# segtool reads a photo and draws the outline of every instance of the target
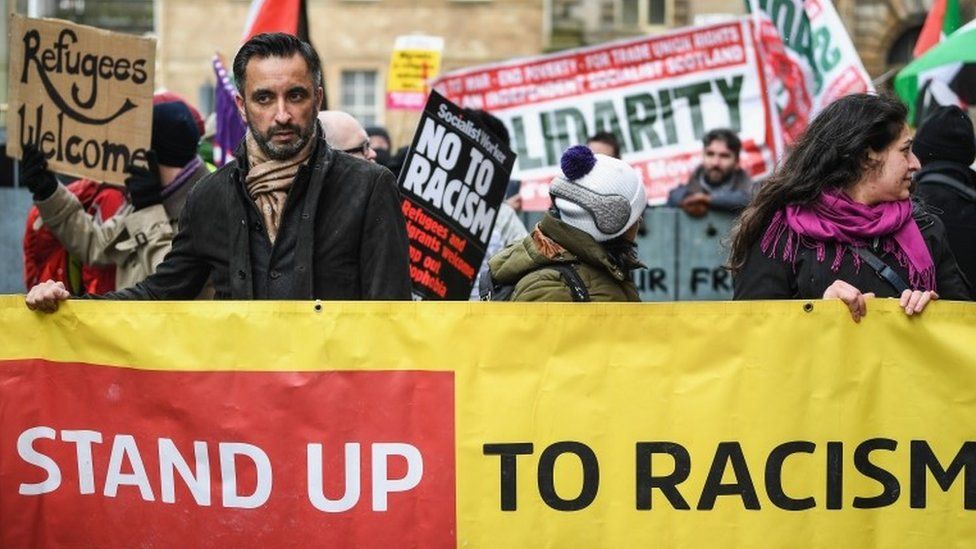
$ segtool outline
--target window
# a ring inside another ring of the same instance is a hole
[[[69,20],[76,23],[90,25],[109,30],[137,34],[153,32],[154,5],[152,0],[58,0],[54,2],[37,2],[45,12],[43,15]]]
[[[613,25],[617,16],[615,12],[616,11],[616,7],[613,2],[602,2],[599,6],[599,18],[602,26],[608,26]]]
[[[635,23],[640,20],[640,4],[641,0],[622,0],[622,4],[621,6],[622,12],[621,14],[623,23],[626,25],[630,25]]]
[[[670,8],[674,0],[616,0],[616,7],[620,23],[623,28],[634,28],[667,26],[671,23]]]
[[[379,98],[377,80],[377,70],[344,70],[341,74],[341,108],[357,119],[364,126],[379,124]]]
[[[666,4],[665,0],[647,0],[647,9],[646,24],[651,25],[664,25],[667,23]]]

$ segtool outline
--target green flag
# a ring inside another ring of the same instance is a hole
[[[976,103],[976,21],[971,21],[907,66],[896,76],[894,85],[896,93],[909,107],[911,120],[917,124],[918,106],[919,100],[927,97],[919,97],[920,91],[924,89],[931,90],[934,99],[941,103],[954,102],[965,107]]]

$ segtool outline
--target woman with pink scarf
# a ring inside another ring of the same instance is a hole
[[[730,264],[734,277],[734,299],[841,299],[849,308],[855,323],[867,313],[867,297],[897,297],[907,315],[920,314],[929,302],[937,299],[970,300],[972,291],[949,248],[941,221],[912,203],[909,188],[920,163],[911,150],[912,138],[906,123],[907,109],[891,97],[856,93],[833,102],[816,117],[775,174],[761,186],[733,229]]]

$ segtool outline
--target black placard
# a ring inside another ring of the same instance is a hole
[[[415,298],[428,300],[467,300],[485,253],[516,155],[476,120],[465,116],[462,110],[433,91],[427,102],[399,179],[399,187],[403,197],[402,210],[406,219],[410,248],[410,270]]]

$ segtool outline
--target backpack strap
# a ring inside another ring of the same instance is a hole
[[[866,263],[883,279],[891,285],[899,295],[910,288],[898,274],[888,265],[866,247],[852,247],[853,252],[855,253]]]
[[[558,271],[569,289],[574,302],[590,302],[590,296],[586,287],[572,263],[557,263],[546,267]]]
[[[497,284],[494,279],[489,269],[482,273],[478,280],[479,288],[479,296],[481,301],[492,301],[495,296]]]
[[[544,269],[552,269],[558,272],[569,289],[573,302],[588,302],[592,300],[586,287],[572,263],[557,263],[536,268],[528,272],[533,272]],[[491,275],[490,270],[483,274],[479,281],[479,296],[482,301],[510,301],[513,293],[515,284],[498,284]]]
[[[949,187],[970,201],[976,202],[976,190],[967,186],[951,177],[938,173],[926,173],[918,182],[919,184],[923,183],[934,183]]]

